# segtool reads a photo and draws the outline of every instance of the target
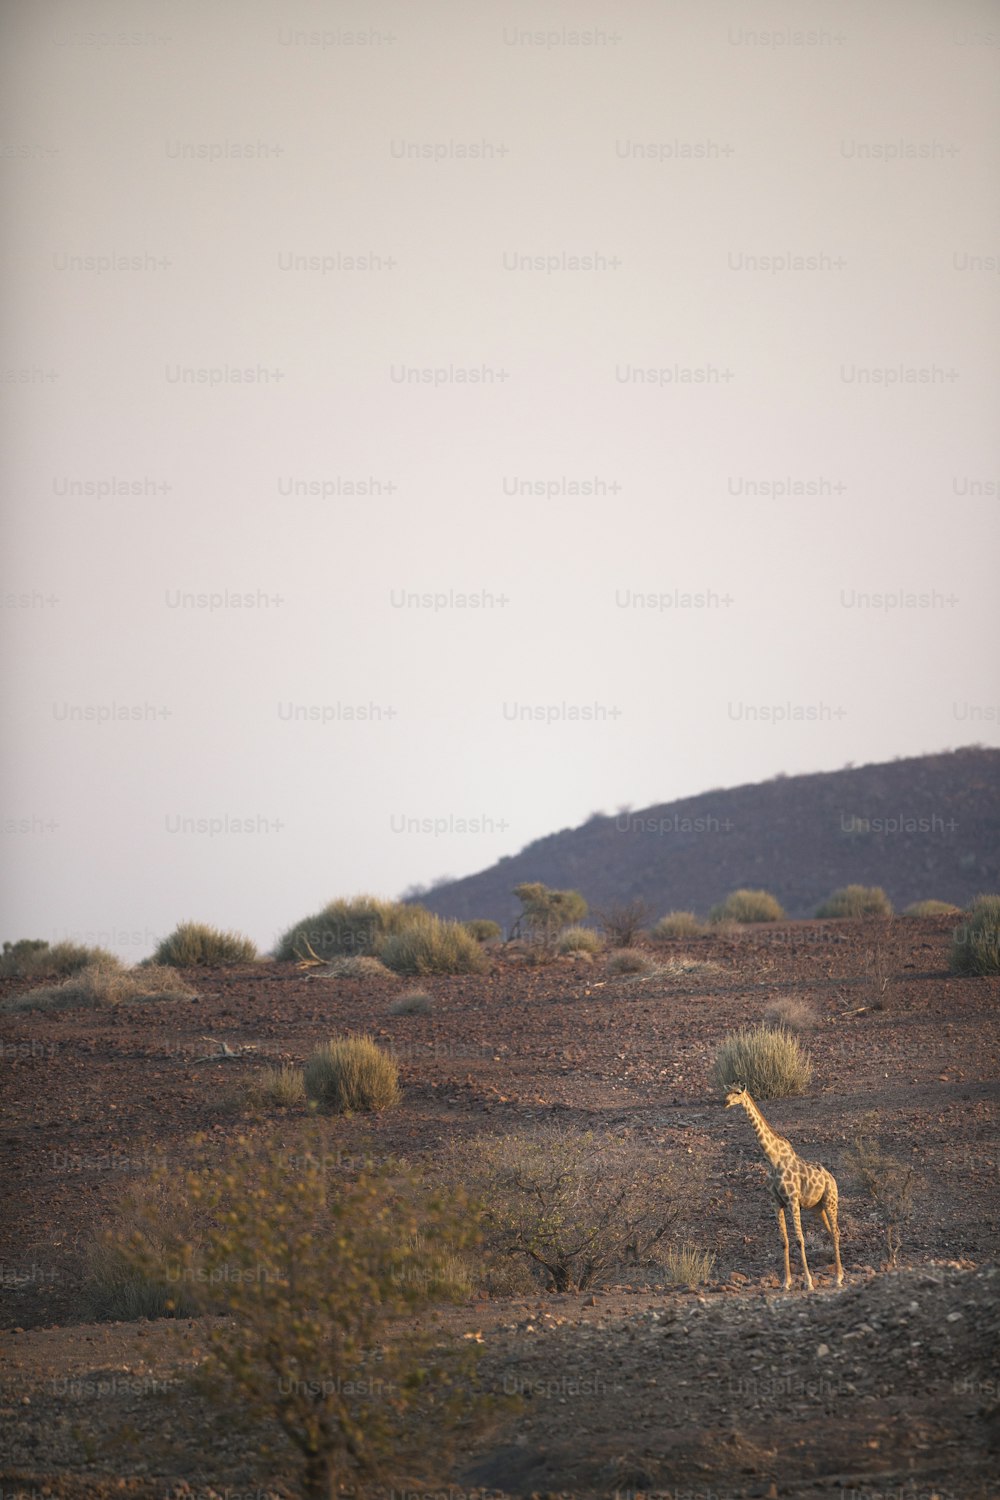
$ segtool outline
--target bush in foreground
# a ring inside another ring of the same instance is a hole
[[[166,1201],[148,1214],[122,1249],[141,1275],[182,1289],[205,1311],[227,1311],[203,1330],[210,1353],[199,1382],[205,1397],[227,1413],[236,1408],[269,1430],[276,1423],[302,1466],[294,1491],[312,1500],[417,1478],[429,1483],[451,1457],[447,1443],[485,1404],[471,1390],[476,1351],[473,1343],[399,1327],[398,1320],[462,1295],[466,1287],[451,1285],[451,1269],[475,1239],[467,1226],[473,1219],[463,1195],[447,1206],[390,1166],[360,1173],[331,1171],[332,1141],[313,1121],[289,1153],[288,1142],[240,1140],[223,1158],[204,1144],[191,1171],[158,1174]]]
[[[816,918],[857,918],[869,916],[891,916],[893,912],[892,904],[882,887],[870,887],[855,884],[837,889],[817,909]]]
[[[417,975],[432,974],[480,973],[488,968],[489,962],[480,945],[459,922],[445,920],[425,912],[400,931],[385,938],[379,946],[378,957],[390,969],[400,974]]]
[[[90,965],[56,986],[39,987],[7,1002],[4,1008],[14,1011],[36,1010],[59,1010],[75,1008],[98,1008],[132,1002],[187,999],[193,998],[196,992],[169,967],[145,965],[126,970],[115,960],[111,965],[100,963]]]
[[[957,974],[980,975],[1000,973],[1000,894],[984,894],[976,897],[965,922],[955,930],[950,956],[950,970]]]
[[[448,1168],[458,1181],[467,1182],[481,1203],[486,1246],[495,1257],[526,1259],[555,1291],[586,1290],[604,1271],[630,1258],[644,1263],[677,1223],[684,1198],[669,1160],[661,1152],[617,1136],[575,1132],[551,1126],[537,1131],[521,1130],[497,1138],[481,1137],[453,1149]]]
[[[669,941],[675,939],[684,939],[702,935],[704,928],[694,913],[687,911],[671,911],[656,922],[651,930],[651,936],[654,941]]]
[[[305,1064],[304,1078],[306,1094],[321,1108],[334,1113],[344,1113],[358,1111],[379,1112],[398,1103],[400,1098],[398,1065],[378,1047],[369,1035],[333,1039],[316,1050]]]
[[[718,1050],[714,1063],[715,1082],[723,1092],[734,1085],[743,1085],[756,1100],[766,1100],[802,1094],[810,1082],[812,1071],[811,1059],[794,1036],[783,1027],[774,1028],[763,1024],[742,1028],[726,1037]]]
[[[709,921],[714,924],[723,922],[750,923],[761,923],[782,920],[786,913],[774,896],[763,890],[741,888],[730,893],[721,904],[714,906],[709,913]]]
[[[46,940],[20,940],[14,943],[4,942],[0,963],[0,977],[34,978],[39,977],[64,978],[92,964],[122,968],[122,963],[115,955],[99,947],[89,947],[66,941],[51,945]]]
[[[160,942],[153,956],[153,964],[179,967],[222,966],[256,962],[259,956],[256,946],[249,938],[234,932],[221,930],[206,924],[187,922],[178,925],[171,934]]]

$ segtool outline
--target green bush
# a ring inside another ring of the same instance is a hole
[[[905,917],[922,918],[957,914],[961,912],[961,908],[950,903],[938,900],[930,899],[916,902],[906,907],[902,914]]]
[[[116,959],[112,964],[91,964],[56,986],[40,987],[5,1002],[3,1008],[10,1011],[59,1010],[74,1008],[98,1008],[136,1001],[192,999],[196,992],[169,967],[144,965],[126,971]]]
[[[488,960],[481,946],[460,923],[443,919],[424,911],[401,930],[383,939],[378,950],[379,959],[390,969],[400,974],[424,975],[434,973],[447,974],[484,972],[488,967]]]
[[[739,923],[759,923],[776,921],[785,918],[785,913],[779,902],[767,891],[742,888],[729,894],[722,903],[713,907],[709,914],[709,920],[712,924],[729,921]]]
[[[257,962],[259,956],[256,946],[249,938],[234,932],[221,930],[206,924],[187,922],[178,925],[172,933],[161,941],[153,956],[153,963],[177,967],[222,966]]]
[[[515,926],[524,928],[529,938],[546,952],[551,951],[559,934],[568,926],[580,923],[587,914],[588,904],[579,891],[550,889],[540,882],[524,882],[515,887],[513,894],[522,902],[522,911]]]
[[[651,937],[656,941],[668,941],[674,939],[685,939],[701,935],[705,931],[695,914],[689,911],[671,911],[657,921],[651,930]]]
[[[599,934],[593,929],[576,925],[566,929],[559,937],[557,947],[559,954],[565,954],[580,952],[594,954],[600,951],[602,946]]]
[[[304,1073],[305,1092],[319,1107],[333,1113],[345,1113],[357,1111],[379,1112],[400,1102],[399,1068],[389,1055],[380,1049],[369,1035],[333,1039],[316,1050],[307,1061]]]
[[[14,943],[4,942],[0,963],[0,977],[34,978],[39,977],[66,977],[92,964],[122,968],[122,963],[115,955],[99,947],[89,947],[67,942],[61,942],[50,946],[46,940],[20,940]]]
[[[894,908],[881,887],[866,887],[854,884],[838,889],[816,909],[817,918],[858,918],[868,916],[891,916]]]
[[[984,894],[976,897],[966,920],[954,933],[950,958],[951,971],[959,974],[982,975],[1000,973],[1000,894]]]
[[[401,931],[411,923],[427,915],[425,908],[418,905],[386,900],[365,894],[349,898],[340,898],[330,902],[320,912],[302,919],[286,931],[276,945],[274,955],[278,961],[299,961],[311,958],[325,961],[342,956],[374,955],[385,937]]]
[[[760,1023],[729,1034],[718,1049],[714,1063],[715,1082],[722,1091],[736,1085],[744,1086],[755,1099],[762,1100],[798,1095],[804,1092],[811,1078],[812,1064],[808,1053],[803,1051],[797,1039],[784,1027],[773,1028]]]
[[[483,942],[492,941],[498,939],[502,936],[502,930],[500,924],[490,919],[470,919],[461,924],[477,942]]]

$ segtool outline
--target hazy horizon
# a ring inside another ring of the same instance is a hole
[[[11,712],[4,765],[4,939],[118,933],[107,945],[135,961],[187,918],[245,931],[261,946],[336,895],[385,893],[471,873],[599,810],[651,806],[716,788],[999,741],[996,560],[1000,117],[995,86],[1000,24],[986,0],[873,12],[863,4],[567,4],[333,8],[252,1],[232,14],[182,0],[91,5],[15,0],[3,12],[3,165],[7,181],[4,571],[6,685]],[[397,831],[424,818],[450,833]]]

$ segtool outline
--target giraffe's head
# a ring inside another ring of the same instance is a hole
[[[741,1103],[749,1097],[746,1087],[742,1085],[734,1085],[728,1091],[725,1098],[725,1107],[728,1108]]]

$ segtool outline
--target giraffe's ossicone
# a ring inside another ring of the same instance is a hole
[[[733,1087],[726,1095],[725,1108],[740,1105],[745,1109],[770,1166],[769,1178],[784,1250],[784,1289],[789,1290],[792,1285],[785,1211],[791,1215],[800,1251],[806,1286],[812,1291],[813,1282],[807,1262],[801,1220],[801,1208],[809,1209],[820,1217],[832,1239],[836,1268],[836,1281],[838,1286],[843,1284],[843,1272],[840,1255],[838,1217],[838,1190],[834,1176],[823,1165],[805,1161],[797,1155],[789,1141],[771,1129],[745,1087]]]

